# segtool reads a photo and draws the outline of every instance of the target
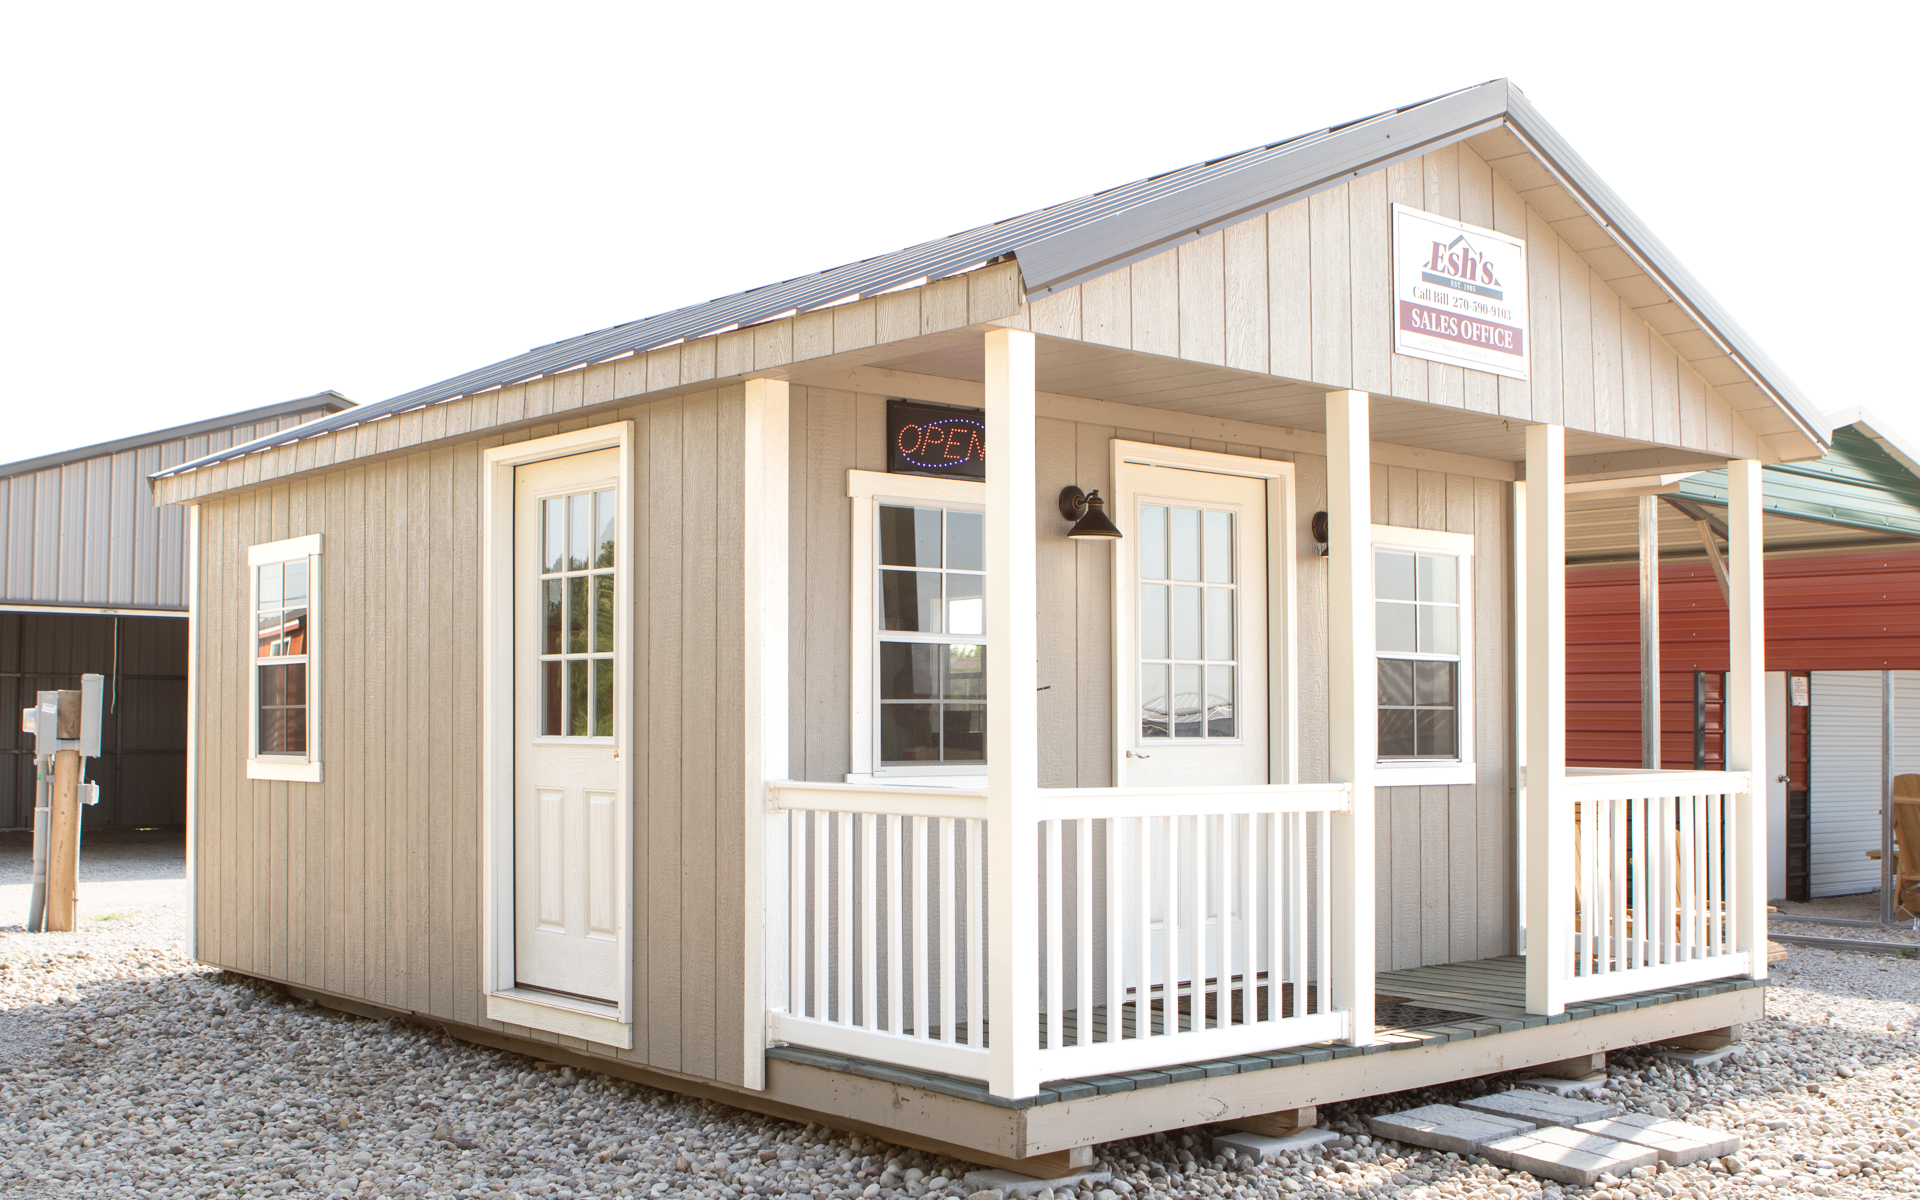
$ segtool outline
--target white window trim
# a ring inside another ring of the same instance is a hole
[[[1377,759],[1373,769],[1375,787],[1434,786],[1476,783],[1474,705],[1474,607],[1472,564],[1475,547],[1474,535],[1375,524],[1372,528],[1369,572],[1373,571],[1373,551],[1387,549],[1450,555],[1460,560],[1456,578],[1459,616],[1456,727],[1461,753],[1458,760],[1410,762]],[[1365,619],[1375,620],[1372,602],[1378,591],[1375,579]]]
[[[322,782],[320,697],[321,639],[320,585],[322,534],[313,534],[249,547],[248,666],[248,754],[246,770],[247,779],[317,783]],[[258,567],[302,559],[308,563],[307,732],[307,749],[304,756],[282,755],[263,756],[259,750],[258,671],[254,629],[258,607]]]
[[[985,512],[986,486],[980,481],[856,470],[848,470],[848,495],[852,504],[852,532],[850,769],[845,782],[897,781],[930,786],[979,787],[987,772],[986,764],[970,767],[949,764],[881,767],[877,765],[878,732],[877,601],[875,583],[878,567],[876,513],[879,503],[929,504]]]

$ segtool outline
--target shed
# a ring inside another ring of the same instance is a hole
[[[42,690],[77,688],[82,673],[102,673],[109,685],[102,758],[89,763],[90,777],[101,785],[101,803],[85,812],[86,827],[181,827],[185,824],[188,562],[186,511],[155,505],[149,475],[160,470],[343,410],[352,403],[330,392],[0,466],[0,711],[17,715]],[[12,719],[0,725],[0,830],[33,827],[34,748]]]
[[[1762,1010],[1766,832],[1752,777],[1764,741],[1761,468],[1823,455],[1826,421],[1507,81],[1499,80],[838,268],[564,341],[156,475],[157,498],[193,513],[191,940],[196,957],[356,1012],[418,1014],[470,1039],[1044,1176],[1087,1160],[1099,1141],[1308,1106],[1739,1024]],[[1571,482],[1725,468],[1733,619],[1725,769],[1586,773],[1566,767],[1564,533]],[[1379,1022],[1378,994],[1450,1011],[1446,1028]]]

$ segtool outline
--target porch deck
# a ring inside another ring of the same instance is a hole
[[[1033,1097],[994,1097],[983,1082],[793,1045],[773,1046],[767,1052],[768,1058],[914,1088],[1013,1111],[1179,1083],[1443,1045],[1473,1039],[1496,1038],[1521,1031],[1729,994],[1765,986],[1765,980],[1737,978],[1572,1004],[1562,1014],[1543,1016],[1524,1013],[1525,960],[1518,955],[1379,973],[1376,1006],[1376,1042],[1362,1047],[1328,1041],[1279,1051],[1220,1058],[1160,1068],[1045,1082]]]

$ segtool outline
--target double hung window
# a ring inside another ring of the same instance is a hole
[[[1375,643],[1377,662],[1377,757],[1383,766],[1471,766],[1470,628],[1469,588],[1472,546],[1470,536],[1376,526],[1374,547]]]
[[[953,508],[881,502],[876,506],[877,568],[878,762],[880,766],[979,764],[985,761],[986,641],[984,615],[984,518],[982,513]]]
[[[252,630],[249,656],[252,660],[249,684],[252,702],[250,778],[319,781],[318,663],[317,624],[320,537],[311,536],[251,547],[249,554]]]
[[[848,780],[857,782],[882,777],[907,777],[929,784],[976,784],[985,770],[987,659],[984,484],[970,480],[855,470],[848,472],[848,495],[852,503],[851,711]]]

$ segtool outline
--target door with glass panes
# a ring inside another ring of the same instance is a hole
[[[621,894],[616,653],[626,649],[615,644],[615,556],[627,550],[619,544],[617,450],[603,450],[519,466],[515,473],[514,560],[514,822],[515,984],[610,1003],[619,1002]]]
[[[1117,544],[1121,585],[1117,605],[1121,634],[1116,677],[1120,714],[1121,786],[1265,784],[1269,781],[1266,481],[1196,470],[1128,465],[1122,472],[1117,511],[1130,526]]]

